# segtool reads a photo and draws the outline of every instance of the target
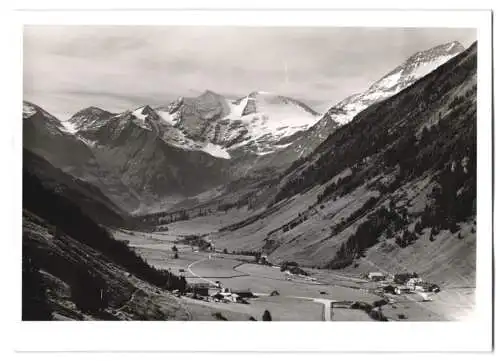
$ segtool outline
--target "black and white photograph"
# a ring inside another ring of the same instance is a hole
[[[226,321],[240,321],[232,324],[269,322],[336,323],[363,329],[367,323],[393,322],[428,325],[472,322],[485,314],[477,308],[492,302],[478,293],[480,250],[491,253],[492,236],[479,218],[480,212],[491,222],[491,204],[479,200],[481,188],[491,188],[491,177],[477,179],[481,165],[478,132],[491,134],[491,119],[480,116],[482,108],[492,108],[478,84],[484,85],[480,67],[482,31],[469,25],[385,25],[270,24],[146,23],[62,23],[45,21],[22,25],[22,134],[19,148],[22,153],[22,236],[19,240],[22,296],[21,322],[46,321],[73,324],[101,321],[185,321],[213,325]],[[491,262],[481,270],[491,272]]]
[[[413,321],[460,320],[474,307],[476,229],[476,76],[477,48],[474,29],[297,28],[28,26],[24,30],[23,173],[23,319],[106,320]]]

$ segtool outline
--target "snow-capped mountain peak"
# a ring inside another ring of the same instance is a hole
[[[94,106],[90,106],[79,111],[63,123],[68,130],[73,133],[80,131],[98,127],[102,125],[110,118],[116,114],[110,112]]]
[[[23,118],[25,119],[29,118],[35,114],[36,114],[37,111],[34,105],[26,101],[23,101]]]
[[[318,119],[319,114],[302,102],[291,98],[264,91],[254,91],[244,97],[234,100],[229,99],[210,90],[206,90],[197,97],[182,97],[165,107],[156,108],[157,113],[169,123],[182,132],[183,136],[196,142],[208,143],[232,150],[245,146],[247,151],[260,155],[263,151],[270,152],[280,148],[276,144],[283,146],[286,142],[281,142],[283,139],[312,126]]]
[[[132,115],[137,119],[137,124],[142,127],[148,130],[156,129],[159,126],[170,125],[172,126],[176,124],[178,120],[175,111],[171,113],[169,109],[164,107],[153,108],[149,105],[145,105],[138,108],[132,111]]]
[[[454,41],[422,51],[417,52],[408,58],[401,64],[372,84],[366,91],[349,96],[331,107],[324,114],[319,121],[307,130],[304,136],[294,142],[289,148],[290,155],[283,154],[280,159],[296,159],[297,155],[301,157],[308,155],[318,146],[338,127],[348,123],[359,113],[371,105],[384,100],[400,92],[466,49],[458,42]]]
[[[302,102],[292,98],[265,91],[254,91],[247,96],[236,101],[237,104],[244,101],[245,105],[240,116],[243,116],[254,113],[263,112],[269,112],[271,113],[275,111],[281,112],[288,111],[292,113],[297,113],[297,109],[294,109],[294,107],[301,111],[314,115],[318,115],[318,113]]]
[[[426,75],[465,49],[459,42],[455,41],[449,43],[443,44],[424,51],[420,51],[412,55],[402,64],[383,77],[378,81],[371,85],[367,92],[369,94],[385,91],[392,93],[396,93],[412,84],[417,80]]]
[[[237,100],[229,99],[210,90],[206,90],[197,97],[180,97],[166,106],[154,107],[147,104],[116,115],[95,107],[86,108],[74,115],[68,122],[73,128],[74,132],[97,129],[111,122],[110,127],[114,129],[113,134],[125,129],[130,122],[156,136],[171,146],[188,150],[200,150],[216,157],[229,159],[232,151],[238,149],[256,155],[268,154],[291,144],[290,137],[309,128],[319,120],[319,114],[301,101],[288,97],[265,91],[255,91]]]
[[[61,121],[40,107],[32,103],[27,101],[23,101],[23,121],[34,120],[34,125],[38,125],[37,122],[41,122],[40,126],[45,127],[51,134],[69,133],[68,129],[65,126]]]
[[[245,139],[232,145],[232,149],[238,148],[244,146],[250,147],[259,155],[267,154],[282,148],[284,139],[309,128],[317,122],[319,118],[319,114],[302,102],[292,98],[265,91],[253,91],[248,96],[239,99],[231,103],[231,111],[226,119],[231,120],[237,119],[246,130],[246,135]]]
[[[348,97],[331,108],[323,117],[322,122],[334,120],[338,124],[344,124],[350,122],[355,115],[369,106],[375,103],[394,95],[412,84],[461,52],[466,49],[458,42],[454,41],[446,44],[439,45],[427,50],[418,52],[409,57],[407,60],[377,81],[370,86],[365,92]]]

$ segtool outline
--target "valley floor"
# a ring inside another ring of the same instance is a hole
[[[389,298],[391,302],[380,309],[390,321],[430,321],[461,320],[471,316],[475,302],[475,287],[451,287],[431,296],[433,302],[425,302],[418,294],[390,295],[380,293],[377,282],[368,282],[357,275],[335,271],[307,269],[312,277],[289,276],[278,268],[251,263],[252,257],[229,254],[201,252],[188,246],[177,243],[177,235],[162,233],[116,232],[114,237],[126,241],[151,264],[159,268],[168,269],[177,274],[185,276],[189,283],[206,282],[214,284],[217,280],[225,287],[235,290],[250,290],[258,297],[249,299],[249,304],[229,303],[217,303],[182,297],[178,300],[187,311],[190,320],[215,320],[217,312],[228,320],[248,321],[250,317],[260,320],[264,311],[269,310],[274,320],[285,321],[372,321],[369,315],[362,311],[345,308],[331,308],[333,301],[358,301],[372,303],[383,298]],[[174,260],[171,248],[175,244],[178,249],[179,258]],[[277,291],[280,295],[270,296],[272,291]]]

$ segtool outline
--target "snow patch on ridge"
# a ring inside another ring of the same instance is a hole
[[[137,118],[142,121],[145,121],[147,115],[143,114],[142,112],[144,108],[145,107],[141,107],[132,112],[133,115]]]
[[[144,107],[141,107],[132,112],[137,121],[135,123],[140,127],[149,131],[153,131],[149,123],[148,125],[147,119],[147,115],[149,114],[143,114]]]
[[[29,117],[33,116],[36,112],[36,109],[32,106],[26,103],[23,103],[23,117]]]
[[[398,72],[390,75],[380,80],[379,82],[375,83],[376,87],[378,88],[389,89],[397,85],[399,80],[400,80],[403,69],[402,69]]]
[[[413,77],[417,79],[422,77],[426,75],[434,70],[455,56],[457,54],[452,54],[454,55],[443,56],[439,57],[439,58],[432,62],[426,62],[420,65],[414,69],[412,73]]]
[[[212,143],[207,143],[201,150],[206,153],[218,158],[229,159],[231,158],[230,154],[224,148],[219,145],[216,145]]]
[[[77,136],[77,138],[88,146],[91,147],[91,148],[96,146],[97,142],[98,141],[93,141],[83,138],[85,137]]]
[[[64,129],[60,129],[68,133],[73,134],[77,133],[79,129],[78,128],[75,124],[66,120],[60,120],[61,124],[63,125]]]
[[[237,119],[241,118],[243,111],[247,105],[249,100],[247,96],[239,101],[239,104],[235,104],[236,101],[230,102],[228,102],[230,109],[230,113],[224,118],[227,119]]]
[[[175,125],[176,123],[176,121],[174,119],[173,115],[166,111],[158,110],[156,110],[156,112],[160,117],[162,120],[171,125]]]
[[[285,148],[293,144],[293,142],[292,142],[285,144],[281,145],[277,144],[276,147],[276,148],[281,149]]]
[[[173,127],[171,127],[168,132],[163,134],[162,139],[164,142],[174,147],[191,151],[201,151],[206,153],[212,156],[217,158],[230,159],[231,157],[225,148],[220,145],[218,145],[211,143],[199,143],[194,141],[186,136],[183,131]]]
[[[261,156],[269,154],[274,153],[274,151],[265,151],[261,152],[257,152],[255,153],[259,156]]]

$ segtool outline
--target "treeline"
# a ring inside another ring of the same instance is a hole
[[[268,234],[264,240],[264,245],[262,246],[262,250],[267,253],[269,254],[273,252],[280,246],[280,242],[269,234]]]
[[[476,173],[476,150],[475,137],[464,136],[458,139],[452,147],[454,151],[450,154],[444,169],[435,177],[437,184],[433,189],[429,197],[431,201],[426,206],[415,226],[413,231],[406,229],[400,234],[395,234],[410,222],[406,209],[401,209],[398,213],[393,204],[392,209],[381,208],[356,230],[358,231],[342,244],[335,257],[326,267],[331,268],[342,268],[352,264],[355,258],[364,256],[365,250],[377,243],[377,239],[385,230],[387,238],[395,237],[395,242],[399,247],[404,248],[415,243],[424,228],[431,228],[430,241],[442,230],[446,229],[454,233],[459,230],[458,223],[476,217],[477,178]],[[333,234],[337,234],[365,211],[375,205],[376,199],[371,198],[362,208],[355,212],[345,221],[332,228]],[[418,161],[417,165],[412,172],[418,172]],[[444,161],[440,157],[438,161]]]
[[[89,266],[85,264],[73,263],[71,268],[71,279],[68,283],[71,288],[71,298],[78,308],[85,313],[94,314],[102,314],[109,304],[111,293],[104,278],[99,275],[95,270],[89,268]]]
[[[238,229],[255,222],[260,219],[264,218],[266,213],[264,212],[260,212],[262,213],[257,214],[238,222],[223,227],[219,229],[219,232],[232,231]]]
[[[400,170],[400,180],[418,177],[430,169],[442,169],[451,161],[460,161],[464,158],[468,158],[471,162],[475,162],[476,156],[476,102],[475,97],[463,98],[462,103],[454,103],[455,107],[445,116],[439,115],[440,119],[433,125],[423,127],[419,138],[411,131],[405,132],[400,139],[384,153],[385,164],[390,167],[399,166]],[[475,166],[475,163],[470,165]]]
[[[386,160],[390,164],[399,164],[402,169],[403,179],[429,168],[430,162],[421,157],[418,164],[414,163],[417,153],[415,134],[423,119],[430,117],[440,108],[444,106],[446,97],[457,87],[473,76],[476,66],[475,47],[472,47],[408,88],[393,97],[369,107],[355,117],[353,121],[339,128],[332,134],[307,158],[298,162],[287,170],[287,174],[297,172],[280,190],[272,203],[275,203],[307,190],[316,185],[325,183],[343,170],[360,164],[366,159],[390,147]],[[475,101],[470,101],[475,94],[474,87],[465,98],[451,103],[453,110],[447,117],[451,125],[458,120],[458,125],[453,125],[449,136],[462,131],[457,127],[470,120],[471,111],[475,111]],[[442,152],[442,145],[449,143],[450,137],[442,136],[441,141],[433,146],[435,152]],[[296,166],[308,165],[300,171]]]
[[[309,274],[301,268],[300,267],[298,263],[294,261],[286,261],[281,264],[280,269],[281,272],[288,271],[293,274],[308,276]]]
[[[160,212],[139,216],[135,218],[139,221],[144,224],[153,225],[161,225],[185,220],[189,220],[191,217],[187,210],[179,210],[181,211],[169,212]]]
[[[336,191],[337,191],[339,187],[346,184],[352,180],[353,176],[352,172],[351,174],[347,175],[344,177],[338,178],[338,179],[327,186],[325,188],[322,193],[318,194],[317,197],[317,203],[319,203],[325,200]]]
[[[413,179],[422,175],[430,169],[441,169],[453,158],[461,158],[476,159],[476,137],[476,119],[475,93],[470,90],[465,93],[469,96],[458,96],[450,103],[455,106],[443,119],[443,114],[439,112],[439,120],[433,125],[423,127],[419,138],[415,135],[415,131],[410,128],[403,130],[399,139],[383,151],[383,160],[386,167],[391,168],[398,166],[399,172],[394,181],[388,186],[381,186],[376,188],[383,193],[391,193],[395,190],[406,180]],[[323,201],[336,192],[338,197],[347,194],[363,184],[370,176],[366,174],[360,174],[361,167],[364,162],[360,161],[351,167],[352,173],[331,183],[317,197],[318,203]],[[454,100],[460,98],[460,103]],[[459,113],[461,119],[456,119]]]
[[[223,203],[219,202],[216,206],[204,208],[182,209],[184,210],[158,212],[135,217],[135,220],[144,225],[158,226],[181,221],[188,220],[193,218],[206,216],[220,212],[225,212],[235,208],[241,208],[245,206],[252,207],[255,202],[253,195],[247,195],[234,202]]]
[[[261,257],[263,252],[259,251],[241,250],[234,250],[233,249],[232,254],[236,255],[253,256],[257,262]]]
[[[332,232],[331,237],[339,233],[353,223],[357,219],[373,208],[377,203],[379,199],[378,197],[371,197],[368,201],[364,203],[362,207],[351,213],[347,219],[342,220],[334,226],[332,228]]]
[[[218,211],[222,212],[226,212],[231,209],[238,209],[242,208],[246,206],[250,208],[254,207],[256,203],[256,198],[253,193],[249,193],[242,196],[237,200],[233,202],[221,203],[219,203],[216,209]]]
[[[363,159],[371,156],[396,140],[400,136],[394,133],[391,133],[363,123],[354,121],[337,130],[332,136],[335,138],[328,138],[325,142],[336,142],[335,150],[323,152],[319,158],[296,176],[291,178],[280,190],[274,199],[274,203],[302,192],[306,191],[316,185],[325,183],[344,170],[344,169],[356,167],[363,162]],[[339,184],[335,184],[328,188],[327,192],[321,196],[319,200],[323,200],[337,188]],[[351,184],[354,179],[354,174],[339,182],[344,181],[346,186],[349,185],[351,189],[356,186]],[[362,176],[357,178],[358,185],[362,185],[365,180]],[[345,189],[344,194],[349,190]]]
[[[434,230],[447,229],[454,233],[458,231],[458,223],[465,221],[476,216],[477,181],[475,164],[470,164],[470,169],[464,171],[465,168],[457,162],[453,162],[437,177],[438,184],[433,190],[431,194],[431,203],[427,205],[422,215],[419,227],[423,228],[430,227]]]
[[[198,247],[201,250],[206,250],[210,248],[212,244],[208,242],[204,237],[205,236],[192,235],[188,235],[190,236],[185,236],[180,240],[179,241],[180,243],[189,245],[194,247]]]
[[[283,225],[280,229],[285,233],[293,229],[302,223],[308,220],[309,218],[308,211],[303,211],[305,212],[299,212],[297,217],[293,219],[289,222]],[[273,232],[269,232],[268,235]]]
[[[402,227],[406,225],[407,221],[403,215],[402,217],[396,209],[389,209],[386,207],[382,207],[367,217],[366,221],[359,225],[355,233],[348,238],[347,241],[343,242],[337,251],[334,259],[327,264],[325,268],[334,269],[338,269],[346,267],[352,264],[355,258],[366,257],[366,250],[378,243],[378,238],[385,232],[389,232],[393,233],[399,231]]]
[[[475,92],[469,90],[462,96],[454,98],[450,104],[454,106],[448,114],[431,127],[424,127],[419,140],[414,138],[404,147],[416,149],[417,145],[421,149],[415,157],[410,157],[399,163],[401,167],[402,179],[406,176],[421,176],[429,167],[439,170],[433,180],[438,184],[433,189],[429,198],[430,202],[426,206],[415,228],[416,233],[420,233],[423,228],[432,227],[431,240],[441,229],[447,229],[454,233],[458,230],[458,223],[465,221],[476,215],[477,177],[476,173],[477,161],[477,150],[476,111]],[[414,236],[407,234],[397,243],[401,246],[406,246],[413,241]],[[392,153],[396,159],[395,154],[406,154],[396,147]],[[415,152],[410,150],[410,154]]]
[[[409,222],[407,211],[403,209],[397,212],[383,208],[377,212],[377,218],[370,218],[358,228],[357,232],[342,244],[335,257],[326,267],[333,268],[342,268],[351,264],[356,257],[363,256],[365,250],[375,244],[382,231],[377,225],[386,224],[386,236],[390,238],[395,236],[395,243],[400,247],[404,248],[415,243],[424,228],[431,228],[430,240],[433,241],[440,230],[447,229],[454,233],[459,230],[458,223],[476,217],[476,199],[477,189],[476,164],[477,160],[476,151],[476,140],[475,115],[475,110],[462,103],[454,102],[470,109],[470,113],[461,115],[469,118],[463,119],[465,126],[452,131],[449,116],[428,129],[424,128],[420,140],[413,138],[404,138],[398,143],[401,148],[396,147],[394,151],[386,154],[386,160],[390,165],[394,156],[394,161],[400,166],[401,173],[395,181],[398,185],[408,176],[414,177],[422,175],[426,169],[440,167],[444,167],[433,179],[438,183],[433,189],[429,197],[430,202],[426,206],[415,226],[414,231],[405,229],[401,235],[395,233]],[[351,220],[355,219],[358,214],[353,214],[345,222],[334,227],[333,234],[338,233]],[[455,136],[448,139],[446,145],[439,146],[439,139],[450,133]],[[411,148],[416,148],[417,144],[425,149],[416,156]],[[374,206],[375,200],[370,200],[370,204],[365,204],[362,208]],[[387,219],[386,214],[391,214],[393,218],[391,222]],[[398,158],[395,154],[402,154]]]

